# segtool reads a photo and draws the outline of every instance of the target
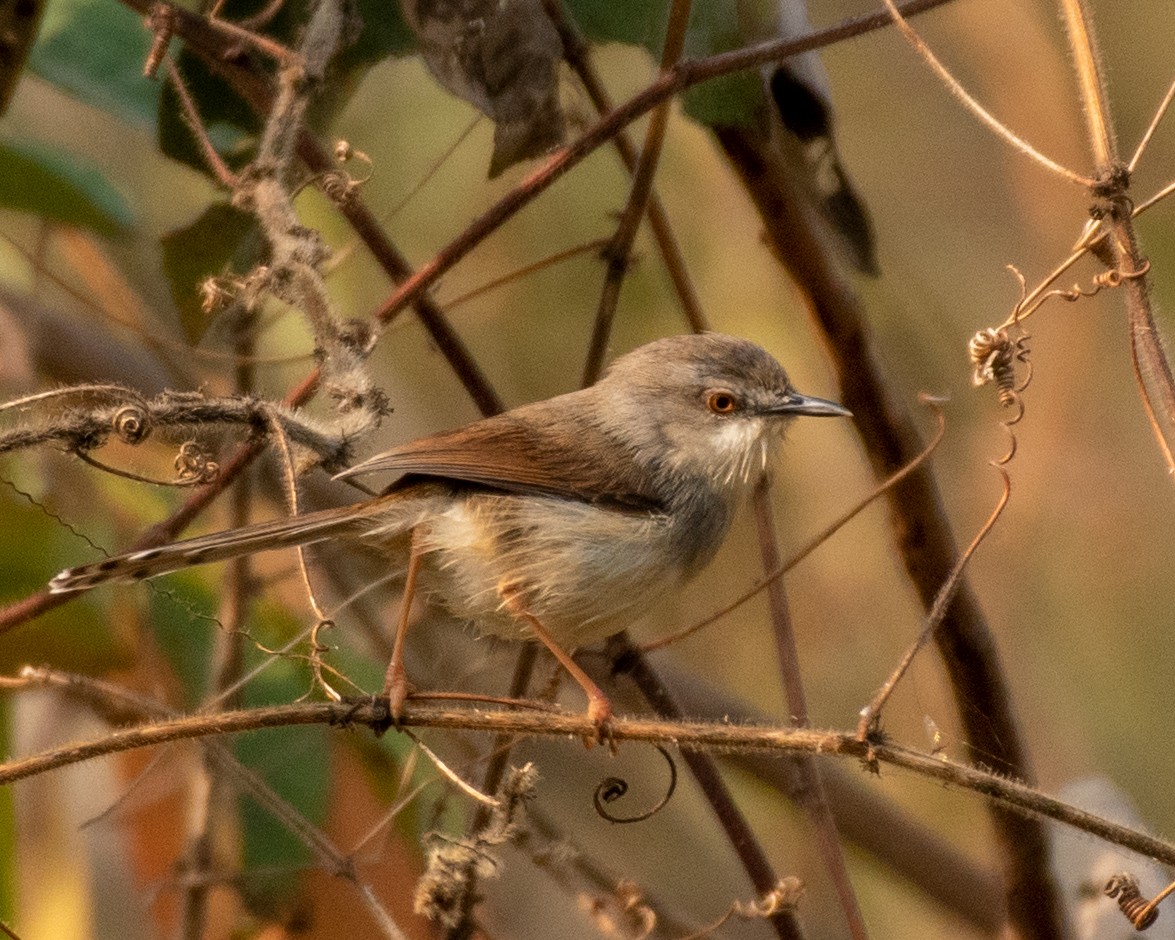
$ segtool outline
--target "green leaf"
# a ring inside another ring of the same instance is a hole
[[[300,727],[240,736],[235,742],[236,755],[245,765],[258,773],[275,792],[314,825],[319,826],[325,819],[330,780],[329,728],[321,727]],[[243,842],[244,892],[251,909],[258,914],[273,916],[288,907],[299,884],[299,869],[314,860],[311,851],[282,821],[251,796],[243,795],[240,802]]]
[[[644,46],[659,57],[671,0],[631,0],[621,4],[613,0],[569,0],[568,7],[580,28],[590,41],[598,43],[617,42]]]
[[[597,43],[618,42],[644,46],[659,61],[671,0],[631,0],[621,3],[611,0],[568,0],[568,7],[589,40]],[[709,81],[686,91],[682,98],[686,113],[701,123],[709,125],[737,125],[750,123],[765,97],[757,71],[749,71]],[[696,59],[739,48],[749,42],[741,31],[737,0],[709,0],[692,5],[684,52],[685,58]]]
[[[54,0],[49,5],[39,38],[31,53],[29,67],[35,74],[85,103],[139,125],[153,123],[160,84],[142,76],[142,65],[152,40],[138,15],[127,7],[105,0]]]
[[[97,169],[72,156],[24,141],[0,141],[0,206],[36,214],[45,218],[92,230],[107,236],[125,233],[136,221],[135,215],[127,201]]]
[[[161,239],[164,269],[187,339],[194,344],[201,338],[211,321],[201,306],[200,286],[207,277],[248,271],[260,260],[263,250],[263,242],[254,217],[225,203],[212,204],[193,224],[168,233]]]
[[[752,123],[765,98],[762,82],[757,69],[729,75],[691,87],[683,95],[684,111],[699,122],[708,125],[744,125]],[[748,43],[740,28],[736,0],[713,0],[693,5],[684,50],[684,57],[697,59],[738,48]]]

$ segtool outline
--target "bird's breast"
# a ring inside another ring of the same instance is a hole
[[[687,580],[713,551],[702,551],[701,542],[720,541],[725,532],[725,519],[719,527],[710,520],[699,528],[698,512],[635,512],[564,499],[473,492],[426,521],[422,534],[426,553],[423,584],[433,597],[456,615],[471,620],[484,632],[516,638],[524,631],[503,605],[506,592],[520,599],[562,645],[572,648],[601,639],[625,628],[659,598]]]

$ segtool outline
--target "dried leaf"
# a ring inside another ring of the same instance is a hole
[[[494,150],[489,173],[492,179],[517,162],[541,155],[564,142],[565,121],[559,98],[559,64],[564,54],[561,41],[539,0],[401,0],[404,14],[419,38],[425,63],[443,87],[480,110],[495,122]]]

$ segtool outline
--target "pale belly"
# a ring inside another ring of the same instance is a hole
[[[647,513],[625,513],[567,500],[473,494],[428,519],[423,530],[425,554],[420,585],[432,600],[487,633],[514,639],[531,635],[529,628],[506,608],[506,596],[514,596],[568,650],[599,640],[626,628],[660,598],[681,585],[688,573],[676,543],[679,538],[667,516]]]

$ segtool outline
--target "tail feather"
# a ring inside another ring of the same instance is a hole
[[[116,556],[101,561],[63,570],[48,583],[50,592],[56,594],[85,590],[104,583],[125,583],[150,578],[190,566],[228,559],[257,552],[313,543],[341,535],[356,534],[371,526],[366,512],[357,513],[355,506],[345,506],[293,517],[265,522]]]

